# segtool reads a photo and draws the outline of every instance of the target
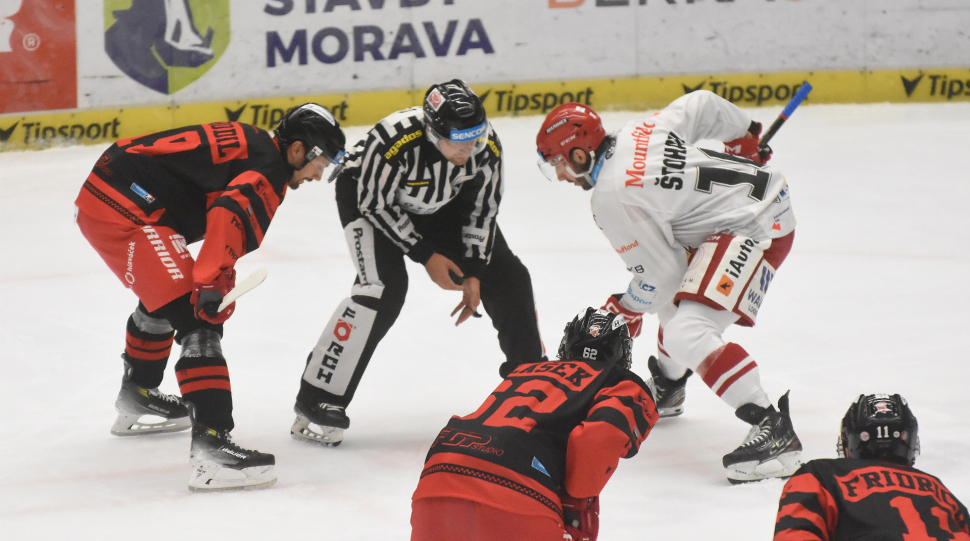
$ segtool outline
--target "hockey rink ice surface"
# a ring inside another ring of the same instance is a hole
[[[311,183],[289,193],[260,249],[239,261],[239,277],[265,266],[268,280],[240,300],[222,341],[232,379],[237,444],[276,454],[278,483],[266,491],[197,494],[188,492],[189,432],[122,439],[109,435],[121,374],[126,319],[138,302],[110,272],[73,224],[73,200],[104,146],[0,154],[0,259],[0,535],[5,539],[269,539],[388,540],[409,538],[410,501],[429,446],[451,415],[474,412],[499,382],[497,369],[502,357],[488,316],[455,327],[449,316],[461,294],[437,289],[420,266],[409,263],[410,292],[401,315],[376,352],[348,413],[352,423],[341,447],[327,448],[291,440],[292,407],[306,357],[339,301],[347,296],[355,273],[336,214],[332,184]],[[755,329],[730,328],[725,337],[744,346],[760,364],[763,386],[774,399],[790,389],[793,422],[807,458],[833,457],[841,415],[859,393],[902,393],[918,418],[923,452],[915,466],[939,477],[966,504],[970,503],[970,363],[970,104],[874,106],[802,106],[774,138],[772,163],[787,175],[798,225],[793,249],[770,289]],[[685,414],[658,423],[635,458],[623,461],[602,495],[600,540],[667,539],[770,540],[782,480],[730,486],[720,460],[740,443],[749,428],[696,377],[688,382]],[[536,168],[534,138],[542,117],[493,120],[505,148],[507,182],[498,224],[531,273],[545,347],[554,356],[565,323],[580,310],[626,289],[629,273],[590,218],[588,194],[570,185],[549,183]],[[650,317],[634,347],[634,370],[648,378],[647,358],[655,350],[656,322]],[[603,122],[611,132],[638,113],[607,113]],[[174,394],[176,346],[161,389]],[[767,127],[781,108],[751,109]],[[350,144],[366,131],[349,127]]]

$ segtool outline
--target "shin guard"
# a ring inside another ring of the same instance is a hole
[[[140,305],[128,319],[126,333],[125,359],[131,367],[130,377],[133,382],[142,387],[150,389],[158,387],[162,380],[174,339],[174,329],[167,320],[154,318],[146,314]]]
[[[353,393],[352,381],[359,381],[369,359],[364,358],[365,347],[372,330],[377,312],[356,302],[351,298],[347,298],[340,304],[322,333],[309,358],[303,377],[304,383],[336,396],[342,396]]]
[[[194,405],[195,420],[208,427],[221,431],[233,429],[231,389],[227,364],[222,354],[219,334],[214,331],[203,328],[191,332],[182,339],[182,354],[176,366],[176,374],[183,400]]]

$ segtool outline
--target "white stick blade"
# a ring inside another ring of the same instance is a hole
[[[233,288],[224,298],[218,309],[219,313],[240,297],[264,281],[268,274],[268,269],[261,268],[251,274]]]

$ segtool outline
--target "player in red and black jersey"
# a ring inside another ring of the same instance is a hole
[[[919,453],[918,424],[906,402],[900,395],[875,394],[860,397],[850,407],[843,420],[838,449],[841,458],[813,460],[803,465],[786,484],[780,501],[774,537],[774,541],[854,541],[858,540],[903,541],[970,541],[967,509],[936,477],[911,467]]]
[[[632,340],[622,316],[590,307],[568,323],[559,351],[559,361],[522,364],[510,373],[474,414],[452,418],[431,446],[412,504],[412,541],[480,539],[562,540],[565,531],[576,540],[595,540],[598,529],[599,494],[622,459],[634,456],[659,416],[649,387],[629,369]]]
[[[295,189],[306,180],[319,180],[328,165],[342,156],[345,137],[330,111],[314,103],[289,110],[273,133],[232,121],[179,128],[116,142],[100,156],[76,200],[76,219],[81,232],[117,276],[140,299],[137,308],[128,319],[122,388],[115,405],[119,414],[111,433],[123,436],[185,430],[191,426],[189,405],[194,417],[191,488],[203,490],[266,486],[275,481],[273,455],[242,449],[232,444],[228,434],[234,426],[228,369],[220,345],[224,323],[234,311],[234,303],[220,312],[218,308],[223,298],[235,285],[235,260],[258,248],[289,187]],[[178,342],[182,348],[176,371],[182,398],[158,392],[173,342]],[[204,238],[196,261],[185,246]],[[247,477],[220,475],[220,468],[242,471]],[[163,422],[138,422],[144,414],[163,418]]]

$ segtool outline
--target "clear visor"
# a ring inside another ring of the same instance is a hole
[[[304,158],[306,163],[309,163],[319,156],[323,156],[328,159],[331,163],[339,165],[343,161],[346,154],[344,151],[340,151],[334,156],[329,156],[318,146],[313,146],[313,148],[306,152]]]
[[[578,173],[572,169],[568,162],[563,155],[559,154],[547,160],[539,151],[539,159],[537,163],[540,170],[547,179],[554,182],[562,179],[558,172],[563,171],[567,172],[574,178],[583,178],[587,176],[585,173]]]

